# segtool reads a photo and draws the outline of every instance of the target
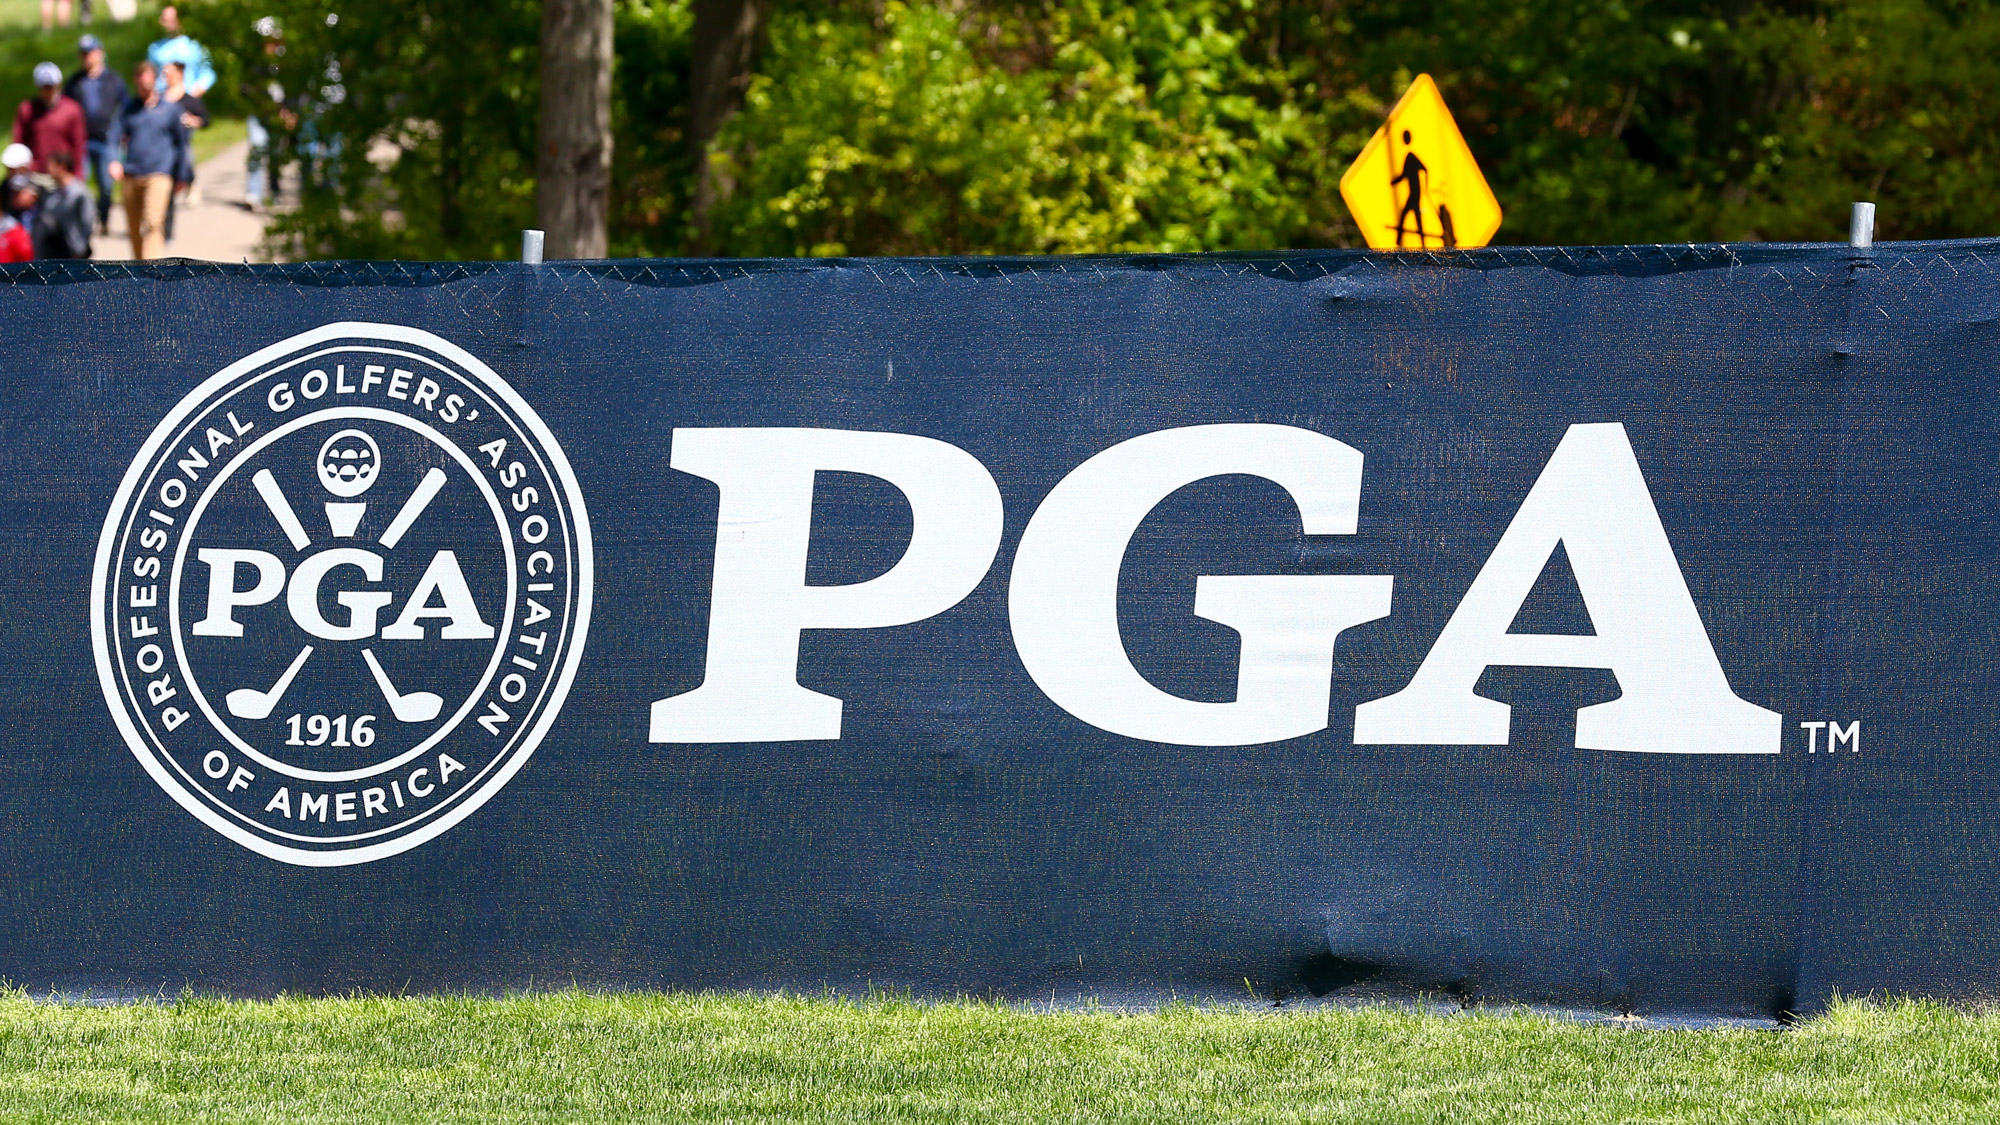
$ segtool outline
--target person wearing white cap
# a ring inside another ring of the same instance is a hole
[[[71,154],[73,166],[81,166],[86,158],[87,126],[83,109],[78,103],[62,94],[63,74],[53,61],[36,64],[33,77],[38,90],[37,96],[24,100],[17,111],[13,132],[13,140],[28,146],[33,156],[32,171],[46,173],[48,156],[54,151],[65,151]]]
[[[33,162],[33,154],[26,145],[17,142],[6,145],[3,151],[0,151],[0,165],[4,165],[5,171],[0,177],[10,177],[16,173],[25,172]]]

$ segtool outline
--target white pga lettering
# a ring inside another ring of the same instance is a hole
[[[334,601],[347,610],[345,623],[329,622],[319,608],[322,590],[332,574],[349,567],[369,583],[382,581],[384,559],[373,551],[341,546],[308,556],[287,579],[285,564],[278,556],[258,549],[200,548],[196,557],[209,568],[206,616],[190,627],[194,636],[243,637],[245,627],[234,619],[235,609],[265,605],[285,593],[288,612],[301,629],[315,637],[335,641],[361,640],[376,636],[378,615],[395,600],[391,591],[335,588]],[[424,620],[438,618],[448,621],[437,634],[443,639],[492,639],[496,630],[482,620],[454,551],[437,551],[397,619],[379,631],[384,640],[421,640],[426,636]],[[238,585],[239,574],[246,566],[255,576],[247,587]]]
[[[706,673],[700,688],[652,704],[649,736],[653,742],[749,742],[839,738],[842,701],[801,687],[796,680],[801,630],[886,628],[932,617],[956,605],[983,580],[1001,544],[1002,502],[997,485],[977,459],[948,443],[907,435],[829,429],[677,429],[670,465],[718,484],[721,491]],[[1237,473],[1272,480],[1291,494],[1306,534],[1353,534],[1358,522],[1363,455],[1324,434],[1277,424],[1223,424],[1164,430],[1125,441],[1088,459],[1056,485],[1031,517],[1017,549],[1009,584],[1009,617],[1015,646],[1031,679],[1053,702],[1084,723],[1128,737],[1178,745],[1245,745],[1299,737],[1328,727],[1336,642],[1343,630],[1389,615],[1393,578],[1386,575],[1198,576],[1191,611],[1241,634],[1236,699],[1224,704],[1183,699],[1155,688],[1133,666],[1117,627],[1117,580],[1127,546],[1149,511],[1180,488],[1209,477]],[[1621,698],[1578,711],[1576,745],[1585,749],[1678,753],[1779,753],[1783,718],[1734,695],[1716,656],[1621,424],[1572,425],[1407,687],[1357,708],[1357,744],[1505,745],[1509,738],[1509,707],[1473,691],[1486,667],[1608,668],[1620,682]],[[887,574],[847,587],[805,585],[814,475],[821,471],[860,472],[901,489],[914,516],[910,546]],[[1508,630],[1558,544],[1564,545],[1595,633],[1588,636],[1513,634]],[[274,598],[281,577],[261,573],[244,598]]]
[[[1509,741],[1510,707],[1474,694],[1474,685],[1490,665],[1610,669],[1620,683],[1621,698],[1579,710],[1575,745],[1581,749],[1693,753],[1778,753],[1783,717],[1735,696],[1717,659],[1621,424],[1572,425],[1406,689],[1360,706],[1356,713],[1356,744],[1506,745]],[[1507,632],[1558,544],[1564,545],[1595,636],[1524,635]]]

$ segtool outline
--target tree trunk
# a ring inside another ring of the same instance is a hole
[[[711,209],[730,187],[709,162],[709,146],[724,123],[740,108],[751,73],[757,39],[766,4],[765,0],[694,0],[693,53],[690,81],[690,111],[688,137],[695,166],[695,192],[692,204],[693,250],[697,255],[714,254],[716,244],[711,223]]]
[[[613,59],[613,0],[544,0],[541,36],[541,94],[537,178],[538,219],[545,234],[546,258],[603,258],[608,252],[608,215],[612,150],[611,117],[611,83]]]

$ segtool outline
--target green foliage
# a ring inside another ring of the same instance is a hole
[[[1875,199],[1881,207],[1884,237],[1951,237],[2000,233],[2000,53],[2000,8],[1980,0],[1928,3],[1918,0],[1872,0],[1831,10],[1810,21],[1765,18],[1746,24],[1746,38],[1795,82],[1799,94],[1774,108],[1742,200],[1729,214],[1731,228],[1771,238],[1806,238],[1819,233],[1799,223],[1800,214],[1840,214],[1851,199]]]
[[[1839,238],[1851,199],[1881,201],[1884,237],[1950,237],[1995,233],[2000,221],[1995,122],[2000,66],[2000,7],[1987,0],[1852,0],[1849,4],[1688,0],[1362,0],[1155,0],[1128,5],[1056,0],[1040,5],[884,6],[881,16],[781,14],[748,106],[719,143],[736,166],[738,193],[727,206],[733,253],[1227,249],[1358,244],[1336,189],[1339,175],[1416,72],[1437,76],[1508,214],[1501,241],[1546,244]]]
[[[0,33],[0,99],[10,128],[15,108],[25,99],[36,95],[32,74],[36,62],[55,61],[67,76],[81,65],[76,45],[83,30],[75,27],[43,33],[37,22],[29,27]],[[145,58],[148,44],[161,36],[157,22],[157,7],[147,3],[133,20],[118,24],[100,16],[89,30],[105,42],[107,65],[129,81],[133,65]]]
[[[9,1120],[60,1122],[339,1122],[827,1121],[1610,1122],[1991,1121],[2000,1110],[2000,1017],[1964,1014],[1930,1003],[1842,1004],[1790,1031],[1668,1030],[1581,1024],[1537,1015],[1429,1014],[1380,1008],[1279,1014],[1181,1006],[1132,1015],[1097,1009],[1036,1013],[997,1004],[783,997],[561,993],[493,1000],[466,997],[291,999],[245,1004],[184,995],[171,1003],[108,1007],[36,1004],[17,994],[0,998],[0,1102]]]
[[[1349,43],[1355,77],[1387,96],[1402,69],[1436,74],[1508,214],[1501,241],[1553,244],[1777,239],[1826,240],[1841,236],[1850,200],[1881,201],[1884,237],[1959,237],[1993,233],[2000,192],[1985,171],[1994,163],[1994,82],[2000,75],[2000,7],[1987,0],[1893,0],[1717,2],[1702,0],[1532,0],[1510,6],[1467,0],[1436,6],[1377,1],[1348,8],[1352,23],[1335,34]],[[1326,39],[1305,50],[1314,57],[1338,57],[1343,49]]]
[[[692,17],[687,0],[623,0],[615,11],[613,214],[611,253],[615,256],[640,256],[676,250],[684,234],[693,166],[686,139],[688,77],[691,65]]]
[[[1500,241],[1553,244],[1839,238],[1851,199],[1880,201],[1883,238],[1991,235],[2000,225],[1999,0],[771,0],[766,39],[741,111],[711,150],[726,189],[713,220],[723,253],[749,255],[1223,250],[1359,244],[1336,187],[1341,174],[1416,72],[1435,75],[1507,213]],[[268,59],[251,21],[275,14],[288,31],[281,83],[310,104],[311,129],[343,142],[343,158],[277,231],[293,254],[438,258],[511,256],[532,216],[538,22],[536,0],[191,0],[186,21],[215,50],[224,97],[254,112]],[[680,254],[689,244],[692,163],[685,138],[692,19],[689,0],[618,0],[612,248],[616,254]]]
[[[717,224],[732,251],[753,254],[1177,251],[1284,245],[1307,225],[1308,211],[1295,182],[1313,139],[1286,72],[1251,59],[1241,35],[1223,28],[1223,0],[1149,0],[1131,6],[1084,0],[1035,21],[991,18],[981,28],[936,7],[888,2],[878,23],[784,11],[773,22],[766,62],[716,149],[736,187]]]
[[[291,256],[444,259],[509,257],[518,252],[519,230],[533,225],[535,136],[540,5],[536,0],[365,0],[335,4],[318,0],[196,0],[183,8],[184,24],[222,60],[219,75],[276,132],[285,152],[305,158],[306,187],[300,207],[275,221],[271,234]],[[271,53],[255,25],[263,17],[274,17],[283,33],[283,53]],[[284,126],[265,89],[273,80],[283,89],[298,125]]]

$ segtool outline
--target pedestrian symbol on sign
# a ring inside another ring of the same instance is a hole
[[[1450,249],[1484,246],[1500,226],[1501,210],[1430,76],[1420,74],[1340,181],[1341,193],[1371,249]]]
[[[1414,220],[1417,243],[1423,245],[1425,236],[1422,217],[1423,175],[1428,169],[1414,151],[1405,151],[1402,172],[1391,181],[1392,188],[1397,182],[1406,184],[1404,200],[1396,225],[1396,246],[1401,247],[1405,238],[1405,220]],[[1412,131],[1403,130],[1402,141],[1407,150],[1412,143]],[[1446,238],[1447,247],[1453,245],[1452,239]]]

